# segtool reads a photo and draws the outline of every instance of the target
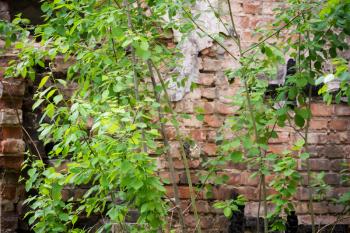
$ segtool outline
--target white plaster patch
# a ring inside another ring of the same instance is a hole
[[[169,80],[169,94],[172,101],[178,101],[182,99],[186,94],[190,92],[190,88],[192,83],[197,81],[199,76],[200,59],[198,56],[199,52],[213,45],[213,40],[209,36],[205,35],[198,29],[192,31],[188,36],[184,37],[180,32],[176,31],[174,33],[175,39],[179,44],[179,48],[183,55],[182,65],[177,68],[176,71],[179,75],[176,82]],[[192,14],[195,15],[200,13],[200,17],[196,19],[196,23],[208,33],[212,35],[218,34],[219,32],[226,33],[226,31],[224,27],[216,17],[213,11],[207,2],[208,1],[196,1],[196,2],[192,9]],[[216,10],[218,5],[218,0],[211,0],[211,4]],[[180,82],[187,77],[184,86],[176,84]]]

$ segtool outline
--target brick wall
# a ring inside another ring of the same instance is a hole
[[[1,203],[0,220],[1,232],[13,232],[17,228],[21,213],[21,202],[24,198],[24,192],[23,185],[19,184],[18,182],[25,149],[25,144],[23,140],[23,135],[21,126],[22,120],[22,101],[24,93],[24,81],[20,79],[3,79],[3,70],[2,68],[7,66],[7,60],[15,58],[12,56],[2,56],[0,59],[0,137],[0,169],[1,179],[0,183]]]
[[[238,79],[231,85],[222,72],[227,68],[237,66],[220,47],[215,45],[200,52],[199,77],[197,81],[199,87],[174,104],[176,112],[193,114],[191,119],[184,119],[181,123],[181,131],[192,138],[200,149],[191,154],[190,164],[194,183],[199,184],[197,173],[204,169],[203,163],[206,159],[217,156],[217,146],[215,142],[215,137],[229,115],[235,114],[236,108],[229,105],[230,101],[227,97],[235,94],[240,86]],[[17,228],[21,213],[21,201],[24,197],[23,187],[18,182],[18,178],[24,150],[23,134],[20,122],[23,114],[23,124],[39,149],[40,153],[45,154],[45,149],[37,139],[36,130],[40,113],[31,111],[32,97],[36,85],[27,80],[26,85],[19,79],[4,79],[0,70],[0,142],[1,198],[1,232],[12,232]],[[315,203],[316,223],[321,224],[331,223],[341,211],[342,207],[331,204],[328,200],[339,195],[349,189],[350,184],[340,184],[340,177],[341,163],[350,163],[350,107],[343,105],[336,105],[326,106],[315,98],[312,107],[313,117],[310,126],[309,138],[311,155],[311,169],[315,172],[325,171],[326,182],[334,188],[327,195],[327,200]],[[213,198],[207,198],[202,192],[198,196],[197,207],[201,216],[201,226],[204,232],[224,232],[228,230],[229,222],[220,212],[211,207],[214,201],[228,199],[237,193],[245,195],[249,200],[245,207],[244,214],[248,220],[257,216],[258,206],[258,179],[253,179],[249,177],[253,171],[248,169],[244,164],[233,164],[222,169],[222,173],[229,175],[228,185],[213,187]],[[232,3],[238,29],[245,47],[256,40],[252,35],[252,29],[258,25],[273,19],[273,8],[279,1],[267,0],[244,1],[239,0]],[[179,144],[175,140],[174,129],[169,127],[166,132],[171,142],[171,153],[175,160],[176,178],[178,184],[183,209],[188,209],[189,201],[189,192],[183,166],[178,148]],[[306,178],[301,183],[295,198],[296,212],[298,216],[299,224],[310,225],[307,204],[307,195]],[[279,137],[270,142],[270,151],[279,152],[291,145],[298,138],[292,128],[278,129]],[[164,178],[169,178],[166,159],[159,158],[159,175]],[[195,221],[191,213],[186,212],[185,220],[190,230],[195,228]],[[194,115],[196,106],[204,109],[205,116],[203,122],[197,120]],[[0,67],[5,67],[10,56],[2,56],[0,60]],[[69,196],[82,194],[83,189],[68,190]],[[299,171],[306,176],[305,167],[299,160]],[[232,44],[226,42],[227,47],[233,51],[237,52]],[[8,9],[0,0],[0,9]],[[166,186],[170,197],[172,192],[171,186]],[[25,144],[29,149],[33,145],[29,142]]]
[[[325,182],[331,186],[332,190],[326,194],[326,200],[314,203],[314,211],[316,215],[316,223],[322,225],[332,223],[343,210],[342,206],[332,204],[330,200],[350,190],[350,184],[341,184],[340,171],[344,169],[344,164],[350,164],[350,107],[346,105],[334,105],[328,106],[316,100],[312,105],[313,117],[311,121],[309,137],[311,158],[310,160],[311,170],[316,173],[325,172]],[[192,113],[195,106],[204,106],[205,114],[203,123],[194,119],[184,122],[182,130],[185,135],[190,135],[200,148],[200,155],[192,158],[190,163],[193,174],[193,180],[195,184],[199,184],[199,180],[196,174],[205,169],[201,164],[209,157],[215,157],[217,146],[215,142],[215,136],[228,115],[234,114],[234,108],[230,107],[223,101],[221,93],[235,93],[235,85],[217,85],[217,81],[223,78],[218,74],[204,73],[201,77],[205,80],[212,80],[210,87],[203,85],[198,89],[201,93],[195,96],[186,97],[177,104],[177,111]],[[258,177],[254,178],[250,177],[254,169],[248,170],[245,164],[233,164],[222,169],[222,173],[226,174],[230,177],[226,185],[214,187],[212,198],[206,198],[204,194],[200,193],[197,203],[202,222],[202,228],[210,232],[219,232],[228,227],[228,222],[221,213],[211,207],[214,200],[221,200],[230,199],[234,193],[242,194],[249,200],[245,207],[244,214],[247,219],[257,217],[259,196]],[[298,169],[303,177],[294,200],[299,224],[304,225],[310,225],[311,221],[308,212],[308,194],[306,174],[306,166],[298,160]],[[180,196],[184,209],[189,203],[189,192],[178,148],[178,144],[175,140],[171,141],[172,153],[177,171],[176,179],[179,186]],[[290,128],[277,129],[279,137],[270,141],[270,151],[279,153],[288,148],[297,140],[298,135]],[[159,162],[162,171],[160,175],[169,180],[166,161],[161,158]],[[195,227],[195,222],[192,215],[187,215],[186,220],[189,227]],[[168,128],[168,136],[173,139],[173,129]],[[207,90],[214,90],[214,94],[208,98]],[[172,194],[172,188],[168,185],[168,192]],[[345,224],[350,224],[349,220],[341,222]],[[263,208],[261,208],[260,216],[262,216]],[[268,190],[269,195],[274,190]],[[267,177],[268,181],[273,177]]]
[[[191,119],[184,119],[181,125],[181,129],[184,135],[189,135],[195,142],[201,151],[192,156],[190,163],[193,182],[199,186],[199,179],[197,175],[204,169],[203,162],[217,155],[217,146],[215,138],[228,115],[235,114],[236,107],[230,105],[230,100],[227,96],[233,96],[241,86],[238,80],[230,84],[222,72],[228,68],[237,67],[237,63],[233,61],[221,47],[215,45],[200,52],[199,77],[197,81],[198,88],[186,95],[182,100],[175,103],[176,112],[192,114]],[[341,184],[340,170],[344,169],[344,165],[350,165],[350,107],[345,104],[326,106],[319,98],[314,97],[312,107],[313,117],[311,121],[309,139],[311,156],[310,163],[312,172],[316,173],[325,172],[325,182],[333,188],[327,193],[324,201],[314,203],[315,222],[322,225],[333,223],[344,207],[332,204],[330,200],[350,190],[350,184]],[[255,229],[254,222],[258,212],[259,178],[251,178],[253,170],[249,170],[245,164],[232,164],[222,169],[222,173],[228,175],[229,179],[226,185],[213,187],[213,198],[206,198],[203,192],[198,194],[197,208],[201,216],[201,227],[206,232],[220,232],[229,230],[229,221],[219,211],[212,208],[214,200],[223,200],[232,198],[233,194],[242,194],[249,200],[245,207],[244,212],[246,219],[247,228]],[[239,0],[232,3],[237,28],[243,42],[243,47],[247,48],[252,43],[257,41],[253,34],[253,29],[273,19],[273,9],[283,1],[263,0],[247,1]],[[167,131],[171,146],[171,150],[177,174],[176,179],[182,201],[183,209],[188,209],[190,195],[180,154],[178,148],[179,144],[174,139],[174,129],[169,127]],[[308,194],[306,174],[306,166],[298,160],[298,169],[303,177],[297,193],[294,198],[294,203],[299,224],[306,226],[312,224],[308,210]],[[292,128],[286,127],[278,130],[278,138],[270,141],[270,152],[281,152],[291,146],[299,138]],[[170,181],[170,176],[165,158],[159,158],[160,176]],[[189,228],[194,229],[196,224],[193,214],[187,212],[185,220]],[[203,123],[195,118],[195,109],[199,107],[203,108],[205,114]],[[230,41],[224,41],[225,45],[233,54],[237,54],[237,49]],[[168,194],[172,196],[172,186],[167,186]],[[340,224],[350,224],[349,219]],[[260,209],[260,216],[262,216],[263,208]],[[269,189],[268,194],[274,193]],[[225,8],[221,9],[225,15]],[[273,177],[267,177],[269,181]]]

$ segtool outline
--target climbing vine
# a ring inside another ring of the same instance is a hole
[[[191,207],[195,216],[196,226],[201,226],[196,207],[196,191],[192,184],[187,157],[184,147],[185,140],[179,129],[179,117],[173,109],[167,90],[168,80],[167,75],[176,67],[181,56],[177,50],[166,47],[164,42],[172,31],[180,31],[184,36],[196,29],[222,47],[240,67],[225,72],[230,81],[237,79],[243,87],[232,99],[232,104],[239,107],[237,113],[227,119],[225,127],[216,141],[221,144],[218,158],[206,162],[207,172],[202,179],[202,187],[210,190],[209,180],[217,184],[224,184],[227,178],[217,175],[221,166],[227,163],[247,163],[259,180],[259,206],[256,231],[260,231],[260,216],[263,220],[264,232],[285,230],[286,218],[295,208],[292,201],[301,178],[298,169],[297,159],[306,165],[309,188],[309,210],[312,222],[312,233],[316,232],[313,209],[314,197],[325,198],[321,195],[330,188],[322,182],[323,176],[311,173],[309,158],[309,128],[312,115],[310,108],[315,91],[328,104],[350,98],[348,62],[342,56],[342,52],[349,49],[347,41],[350,34],[350,0],[311,1],[289,0],[281,9],[277,9],[273,29],[257,31],[262,38],[250,47],[244,49],[231,11],[227,22],[210,6],[225,28],[230,28],[232,33],[225,38],[221,35],[212,35],[197,23],[198,16],[191,13],[192,2],[160,0],[153,1],[83,0],[79,1],[44,1],[41,8],[45,15],[45,24],[35,27],[33,39],[25,26],[29,22],[18,17],[10,24],[1,22],[0,29],[4,34],[8,48],[13,42],[16,49],[20,50],[17,61],[6,71],[8,76],[19,76],[32,79],[39,79],[33,110],[38,108],[42,110],[39,139],[53,146],[47,158],[55,163],[49,167],[45,157],[36,151],[31,153],[24,165],[28,177],[25,183],[26,190],[36,193],[26,200],[31,210],[27,213],[29,223],[36,232],[85,232],[96,229],[83,229],[77,225],[80,216],[102,215],[103,223],[97,227],[98,232],[110,231],[113,227],[127,231],[155,232],[166,228],[168,209],[172,203],[177,212],[182,231],[187,233],[174,174],[174,167],[164,126],[170,123],[176,130],[176,140],[180,142],[180,150],[190,191]],[[269,142],[280,135],[277,128],[291,127],[300,138],[291,147],[281,153],[272,153],[269,149]],[[173,185],[174,201],[166,198],[164,186],[157,176],[156,156],[166,155]],[[245,198],[239,195],[238,199],[215,203],[214,207],[221,209],[228,218],[244,204]],[[287,72],[282,83],[270,94],[269,81],[277,76],[277,67],[286,66],[286,57],[295,62]],[[55,65],[60,59],[69,64],[66,77],[60,77],[55,70]],[[71,197],[63,194],[72,187],[88,187],[81,197]],[[236,56],[222,44],[226,40],[233,40],[239,52]],[[137,225],[125,224],[130,212],[137,209]],[[349,192],[334,202],[349,206]],[[332,93],[329,88],[332,81],[338,81],[339,89]],[[64,95],[64,90],[77,83],[71,96]],[[227,138],[224,133],[229,129],[235,136]],[[273,211],[268,211],[268,203],[274,204]],[[44,74],[37,72],[39,68],[46,69]],[[274,189],[274,195],[267,194],[270,189]],[[229,0],[226,5],[231,9]]]

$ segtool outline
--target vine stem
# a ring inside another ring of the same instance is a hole
[[[139,91],[139,87],[138,89],[139,82],[136,70],[137,62],[136,58],[135,51],[134,47],[132,45],[130,46],[132,61],[133,77],[134,87],[134,91],[135,97],[137,102],[140,102]],[[134,31],[130,11],[130,7],[127,1],[128,0],[123,0],[123,4],[126,9],[126,12],[128,24],[128,29],[132,32]],[[143,151],[146,152],[147,152],[147,146],[145,140],[145,133],[143,128],[141,132],[141,133],[143,141]]]
[[[151,79],[153,88],[154,95],[156,100],[159,105],[157,109],[158,113],[160,127],[160,131],[162,136],[163,143],[165,147],[166,151],[166,156],[169,166],[170,173],[171,177],[173,190],[174,192],[174,196],[176,208],[177,211],[179,216],[179,220],[182,230],[182,232],[186,233],[187,232],[186,227],[184,222],[184,218],[181,207],[178,187],[176,183],[175,172],[174,166],[173,159],[169,151],[170,147],[165,131],[165,126],[163,121],[164,117],[161,107],[161,102],[160,97],[156,90],[157,85],[155,80],[155,76],[153,71],[151,61],[147,59],[147,64]]]
[[[184,143],[182,138],[181,135],[179,127],[177,124],[173,124],[176,132],[176,139],[180,144],[180,152],[183,162],[185,169],[185,171],[188,182],[189,189],[192,208],[194,213],[196,222],[196,226],[200,226],[195,230],[199,233],[201,233],[200,220],[197,209],[196,202],[196,195],[194,191],[193,185],[190,172],[188,160],[184,149]],[[164,92],[165,99],[170,111],[170,112],[173,122],[176,122],[177,120],[176,114],[173,109],[171,105],[170,99],[168,94],[167,89],[162,76],[159,70],[153,62],[154,61],[150,61],[156,73],[161,84],[162,89]]]
[[[261,179],[262,194],[264,209],[264,233],[268,233],[268,229],[267,212],[267,197],[266,182],[266,178],[264,173],[260,171]],[[248,108],[252,122],[255,136],[255,142],[257,142],[259,137],[255,119],[255,117],[251,101],[251,96],[250,98],[249,90],[246,78],[248,77],[243,77],[244,81],[244,85],[246,92],[246,96],[247,100]],[[263,166],[263,155],[262,157],[261,149],[259,149],[259,156],[261,160],[260,163],[260,170]],[[259,194],[259,203],[261,203],[261,198]],[[260,213],[258,212],[258,219]],[[239,43],[239,38],[238,41]]]
[[[310,164],[310,160],[309,157],[306,161],[307,172],[308,188],[308,202],[311,220],[312,233],[316,233],[315,220],[315,215],[313,205],[313,188],[311,184],[311,178],[312,180]],[[311,117],[312,117],[311,112],[311,105],[312,89],[310,85],[309,84],[308,93],[308,100],[307,107],[310,113],[310,115],[307,120],[305,128],[304,141],[305,141],[304,146],[305,151],[307,152],[308,150],[308,136]],[[309,58],[308,67],[308,72],[311,79],[312,73],[312,64],[310,59]],[[299,60],[299,70],[300,68],[300,58],[301,36],[299,33],[299,47],[298,52]],[[306,34],[307,38],[307,41],[310,41],[310,33],[308,29]],[[303,12],[301,12],[302,17],[305,23],[306,19]],[[308,52],[310,55],[310,50],[307,46]]]
[[[334,228],[335,227],[337,223],[344,221],[342,220],[350,219],[350,216],[344,216],[346,217],[338,218],[337,220],[330,224],[328,224],[324,226],[317,231],[317,233],[321,233],[322,232],[328,227],[333,225],[331,233],[333,232]]]
[[[303,11],[309,11],[311,8],[306,9],[300,12],[285,24],[277,29],[272,33],[261,40],[257,43],[251,46],[247,50],[242,51],[241,47],[240,38],[236,30],[230,3],[229,0],[227,0],[229,6],[231,22],[232,22],[232,26],[236,35],[235,41],[239,49],[241,59],[248,52],[258,47],[269,39],[279,34],[283,30],[289,26],[292,22],[302,15]],[[182,8],[185,14],[190,21],[201,31],[208,36],[227,52],[234,60],[238,61],[242,65],[243,65],[241,61],[226,48],[223,44],[208,33],[195,21],[191,15],[186,9]],[[265,175],[261,172],[261,181],[262,191],[264,206],[264,232],[266,233],[268,232],[267,209],[267,200],[266,179]],[[243,75],[244,83],[244,87],[246,91],[247,95],[246,94],[250,116],[251,117],[255,135],[255,141],[258,137],[258,133],[255,120],[254,113],[252,112],[253,108],[252,108],[250,96],[247,81],[244,73]],[[261,150],[260,148],[259,151],[260,157],[262,157]],[[259,198],[259,206],[261,202],[261,198]],[[261,164],[263,161],[261,158]],[[258,219],[260,214],[258,213]],[[256,221],[259,223],[259,220]]]

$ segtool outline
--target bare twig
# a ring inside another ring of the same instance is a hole
[[[178,125],[174,124],[175,129],[176,133],[176,139],[180,144],[180,152],[183,162],[185,169],[186,177],[188,181],[188,184],[190,193],[190,197],[193,211],[195,216],[196,222],[198,224],[200,224],[200,220],[197,209],[196,202],[196,198],[192,182],[189,166],[188,160],[184,149],[184,144]],[[162,76],[160,72],[153,62],[151,60],[151,64],[156,72],[156,73],[161,84],[162,89],[164,92],[165,99],[170,111],[171,115],[173,121],[176,121],[176,114],[171,105],[170,99],[168,93],[167,94],[167,89]],[[201,233],[201,229],[200,226],[197,230],[197,232]]]
[[[328,227],[334,225],[334,226],[338,223],[344,221],[342,220],[350,219],[350,216],[344,216],[346,217],[339,218],[334,222],[330,224],[328,224],[324,226],[317,231],[317,233],[321,233],[322,232]]]
[[[168,163],[171,177],[174,194],[175,202],[175,206],[178,213],[179,217],[180,224],[182,228],[182,232],[187,233],[186,226],[185,226],[183,213],[181,209],[179,193],[178,187],[176,183],[175,172],[175,170],[172,156],[170,152],[170,147],[165,130],[165,125],[162,120],[164,119],[164,116],[162,112],[161,106],[161,102],[160,97],[156,90],[156,86],[157,86],[155,79],[154,73],[152,67],[151,61],[149,60],[148,59],[147,64],[149,70],[153,88],[154,95],[156,100],[159,105],[157,109],[158,113],[160,127],[160,131],[162,136],[163,143],[166,150],[166,156]]]
[[[136,71],[137,61],[136,59],[135,50],[133,46],[130,46],[131,51],[132,63],[133,74],[134,86],[134,91],[135,97],[137,102],[140,102],[139,91],[139,86],[138,88],[139,83],[138,76]],[[133,32],[134,30],[131,17],[130,10],[130,6],[127,0],[123,0],[123,4],[126,9],[126,13],[128,22],[128,26],[129,30]],[[143,144],[143,151],[146,152],[147,152],[147,146],[145,140],[145,134],[144,129],[142,129],[141,134],[142,134]]]

